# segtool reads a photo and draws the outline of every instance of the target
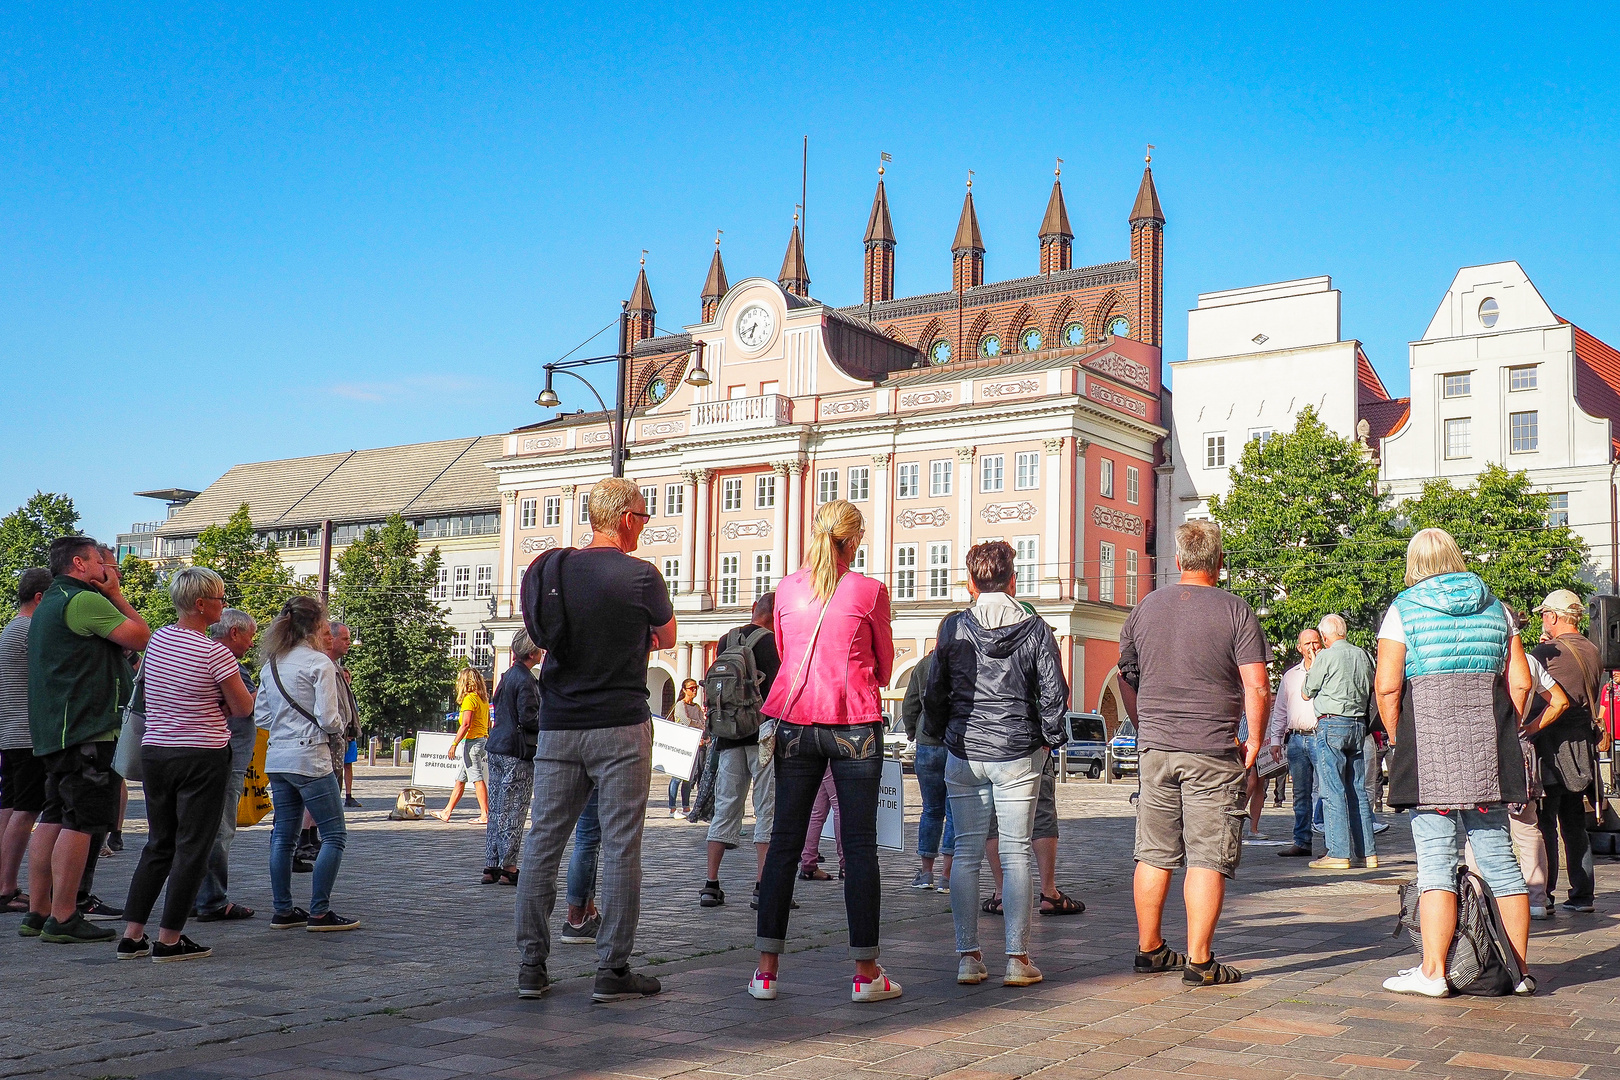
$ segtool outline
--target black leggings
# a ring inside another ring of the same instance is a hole
[[[216,749],[144,746],[141,752],[149,835],[129,886],[124,917],[127,922],[145,924],[166,881],[168,886],[160,926],[162,930],[181,931],[194,905],[220,824],[231,761],[230,747]]]
[[[801,725],[781,723],[777,732],[775,760],[776,782],[775,820],[760,886],[756,944],[760,952],[783,953],[795,881],[813,807],[823,777],[830,765],[839,801],[846,872],[844,891],[851,958],[876,959],[879,954],[880,882],[876,843],[876,819],[882,769],[882,724],[834,725]]]

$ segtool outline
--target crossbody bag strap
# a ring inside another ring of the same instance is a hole
[[[273,680],[285,701],[317,728],[323,731],[317,718],[290,695],[279,676],[276,659],[271,659],[270,668]]]
[[[814,650],[824,618],[842,580],[842,575],[835,583],[834,588],[827,598],[819,615],[805,653],[784,704],[782,720],[787,721],[800,688],[800,681],[806,670]]]

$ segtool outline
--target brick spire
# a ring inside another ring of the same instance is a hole
[[[1054,183],[1039,233],[1040,249],[1040,273],[1047,274],[1072,269],[1072,233],[1061,188],[1060,169],[1062,159],[1058,159],[1058,166],[1054,172]]]
[[[972,173],[970,169],[963,207],[953,245],[953,292],[982,285],[984,280],[983,256],[985,249],[976,216],[971,189]]]
[[[1138,268],[1137,309],[1129,337],[1157,347],[1162,346],[1163,291],[1163,227],[1165,219],[1158,198],[1151,171],[1151,149],[1150,144],[1142,179],[1130,219],[1131,231],[1131,255]]]
[[[894,254],[895,242],[883,179],[884,169],[880,164],[879,177],[867,228],[864,236],[865,254],[863,302],[869,304],[894,299]]]
[[[810,279],[805,259],[802,238],[798,223],[799,215],[795,212],[794,223],[779,277],[779,283],[785,291],[804,297],[809,297]]]
[[[640,269],[628,304],[629,322],[629,344],[655,336],[655,318],[656,312],[645,272],[645,251],[641,260]]]
[[[715,248],[701,296],[701,318],[703,322],[711,322],[715,317],[720,302],[729,288],[720,251],[720,231],[716,233]]]

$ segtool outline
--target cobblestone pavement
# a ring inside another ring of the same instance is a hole
[[[463,808],[456,823],[386,821],[404,771],[362,768],[336,907],[365,921],[363,931],[341,935],[272,934],[267,927],[267,827],[242,830],[236,844],[234,898],[261,909],[256,920],[188,928],[216,951],[211,959],[178,965],[114,962],[111,946],[52,946],[11,936],[16,915],[0,923],[0,968],[7,1007],[0,1015],[0,1074],[180,1079],[374,1076],[400,1080],[448,1080],[461,1076],[727,1079],[758,1074],[812,1080],[849,1074],[987,1080],[1194,1075],[1266,1080],[1291,1076],[1570,1077],[1620,1080],[1620,906],[1604,894],[1620,877],[1611,863],[1599,864],[1599,912],[1537,924],[1531,952],[1543,987],[1537,998],[1417,1000],[1386,995],[1378,984],[1414,954],[1392,936],[1395,884],[1414,872],[1402,818],[1383,838],[1384,870],[1331,875],[1274,857],[1275,847],[1250,846],[1223,920],[1216,951],[1252,976],[1234,987],[1188,990],[1173,976],[1138,978],[1129,972],[1134,933],[1129,887],[1131,827],[1128,786],[1079,781],[1060,787],[1060,884],[1089,905],[1084,916],[1035,919],[1031,950],[1047,981],[1030,989],[956,986],[947,896],[907,889],[915,858],[884,855],[884,964],[907,988],[898,1002],[850,1004],[838,883],[800,883],[779,1001],[755,1003],[742,989],[752,967],[751,852],[727,855],[728,906],[699,909],[703,829],[667,818],[657,777],[650,795],[638,964],[664,980],[665,993],[639,1002],[591,1005],[592,948],[560,945],[551,970],[562,983],[540,1002],[514,998],[513,889],[478,885],[483,831]],[[119,903],[143,838],[138,790],[132,795],[127,852],[104,863],[96,891]],[[1286,837],[1288,812],[1267,808],[1265,830]],[[994,973],[998,919],[982,928]],[[916,788],[908,778],[908,814],[915,829]]]

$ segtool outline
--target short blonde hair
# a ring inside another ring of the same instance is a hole
[[[1207,520],[1190,520],[1178,527],[1175,534],[1176,554],[1177,563],[1183,572],[1206,573],[1218,573],[1223,559],[1223,545],[1219,523]]]
[[[177,614],[188,615],[194,613],[198,599],[224,594],[225,588],[223,580],[217,572],[206,567],[188,566],[176,572],[170,581],[169,593]]]
[[[588,510],[593,533],[605,532],[617,536],[621,529],[622,518],[625,513],[633,511],[636,501],[642,497],[639,486],[630,479],[614,477],[597,482],[588,496]]]
[[[1410,587],[1425,579],[1442,574],[1467,572],[1467,567],[1457,542],[1446,530],[1438,528],[1425,528],[1415,534],[1408,545],[1406,561],[1405,586]]]

